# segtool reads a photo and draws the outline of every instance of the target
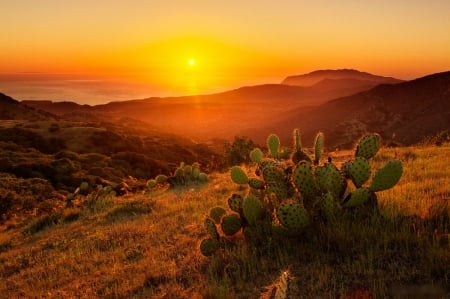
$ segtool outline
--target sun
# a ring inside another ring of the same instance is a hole
[[[192,67],[196,65],[196,63],[195,59],[191,58],[188,60],[188,65]]]

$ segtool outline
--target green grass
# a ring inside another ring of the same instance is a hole
[[[407,298],[420,295],[424,298],[443,298],[450,294],[450,249],[448,241],[449,225],[444,212],[429,213],[433,208],[449,201],[450,179],[449,167],[450,147],[446,147],[383,149],[373,163],[375,169],[382,167],[386,160],[396,157],[404,162],[404,174],[399,184],[390,190],[379,193],[381,213],[371,217],[357,218],[348,214],[333,225],[311,227],[299,238],[287,238],[274,235],[267,241],[252,247],[239,236],[220,253],[210,258],[203,257],[198,250],[201,240],[208,236],[202,222],[211,207],[218,206],[226,207],[226,200],[231,193],[246,191],[231,182],[228,174],[212,174],[208,185],[156,191],[150,195],[136,195],[111,199],[97,210],[81,206],[61,213],[58,219],[32,233],[23,235],[22,230],[32,227],[40,227],[37,220],[17,224],[14,228],[0,231],[0,294],[5,297],[98,298],[256,298],[265,294],[267,299],[283,270],[290,269],[294,284],[298,286],[298,298],[391,298],[395,296]]]

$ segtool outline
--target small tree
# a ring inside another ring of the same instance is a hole
[[[226,142],[224,145],[224,155],[225,163],[229,165],[229,166],[243,164],[241,163],[246,163],[250,162],[250,158],[249,154],[254,148],[254,142],[246,136],[235,136],[233,143]]]

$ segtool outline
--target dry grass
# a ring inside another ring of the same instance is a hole
[[[277,279],[280,272],[289,267],[302,289],[300,296],[306,298],[364,298],[385,297],[414,287],[429,286],[439,296],[450,291],[450,251],[448,246],[435,238],[435,228],[419,222],[416,218],[405,218],[400,215],[416,215],[426,219],[429,210],[435,203],[449,201],[450,179],[449,168],[450,146],[428,148],[384,149],[374,163],[375,168],[381,167],[385,160],[396,156],[404,162],[404,175],[398,186],[379,195],[383,216],[362,220],[362,226],[345,219],[330,229],[323,229],[323,235],[319,236],[307,232],[303,239],[283,240],[255,249],[244,243],[229,248],[224,254],[209,259],[201,256],[198,249],[199,243],[206,235],[202,221],[210,208],[219,205],[225,207],[227,197],[233,192],[239,191],[239,187],[233,184],[226,174],[213,174],[209,185],[173,190],[161,190],[149,195],[138,195],[113,199],[94,211],[82,207],[64,212],[55,224],[34,233],[22,234],[31,223],[19,223],[14,228],[0,232],[0,297],[51,298],[256,298]],[[411,224],[417,224],[417,230],[411,228]]]

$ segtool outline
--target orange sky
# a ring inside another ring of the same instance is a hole
[[[450,69],[450,1],[444,0],[389,0],[367,1],[354,0],[306,1],[296,0],[274,1],[265,0],[251,1],[230,1],[194,0],[189,1],[111,0],[13,0],[0,2],[0,73],[34,72],[55,73],[79,73],[103,76],[132,76],[143,82],[151,82],[174,89],[194,89],[190,92],[201,92],[213,86],[221,87],[240,86],[242,78],[254,78],[252,82],[278,82],[288,75],[305,73],[318,69],[352,68],[381,75],[410,79]],[[196,60],[194,65],[187,64],[190,59]]]

